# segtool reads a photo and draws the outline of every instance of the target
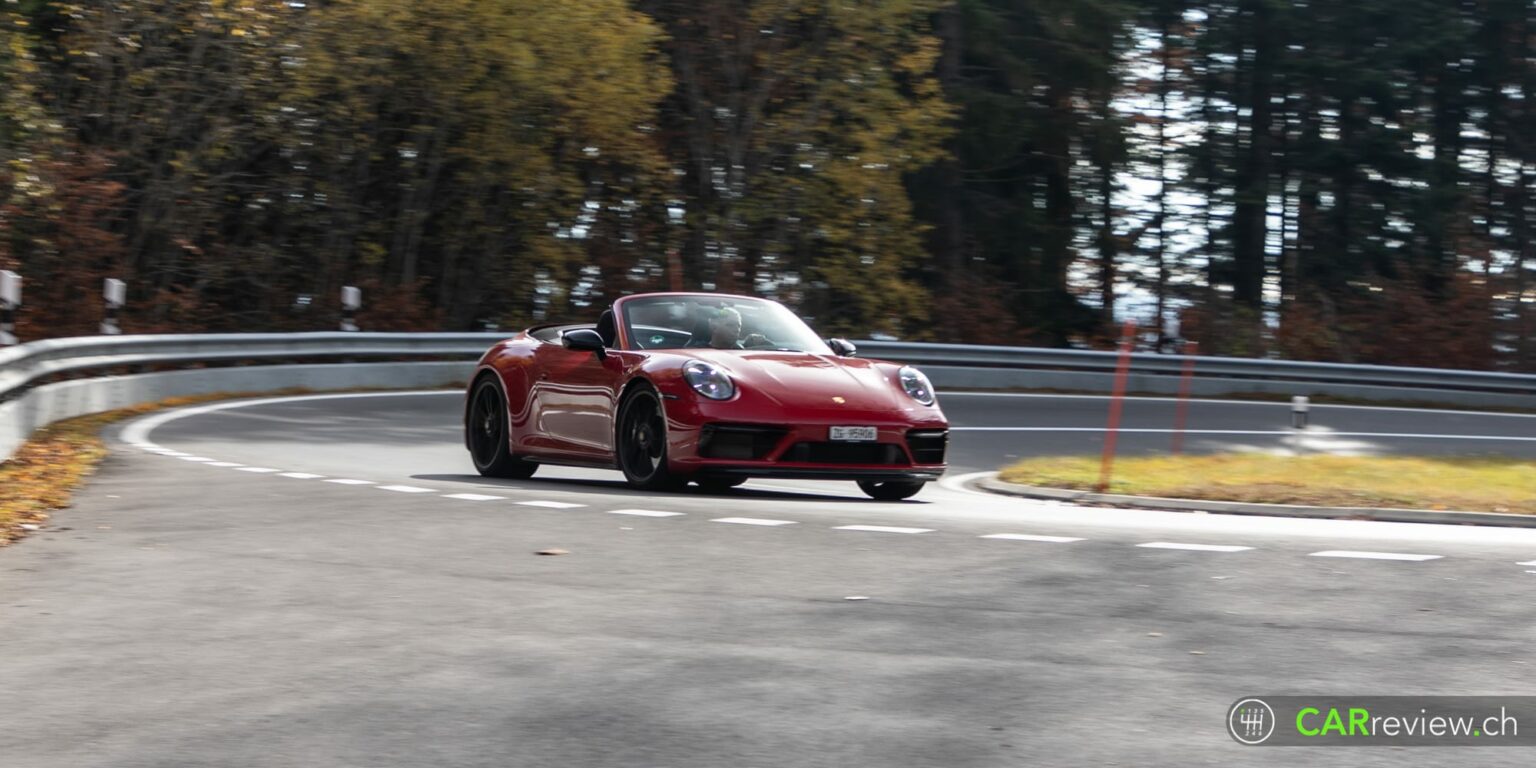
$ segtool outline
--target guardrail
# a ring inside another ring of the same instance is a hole
[[[1284,382],[1290,385],[1348,385],[1400,389],[1397,399],[1410,400],[1428,393],[1437,396],[1444,392],[1507,393],[1533,397],[1532,405],[1536,407],[1536,375],[1442,369],[1197,356],[1193,359],[1196,376],[1205,381],[1218,380],[1229,384],[1246,380],[1256,382]],[[1116,368],[1118,352],[988,346],[869,341],[857,342],[861,356],[888,357],[917,365],[1000,370],[1051,370],[1110,374]],[[1131,374],[1146,379],[1165,378],[1171,381],[1179,376],[1187,358],[1178,354],[1132,353]]]
[[[44,379],[107,369],[168,365],[195,365],[239,363],[255,361],[384,358],[408,357],[474,359],[507,334],[495,333],[367,333],[321,332],[278,334],[196,334],[81,337],[45,340],[0,349],[0,402]]]
[[[33,429],[59,419],[177,396],[213,392],[252,392],[297,386],[319,390],[364,387],[443,386],[466,378],[480,353],[507,334],[497,333],[328,333],[151,335],[54,339],[0,349],[0,460],[8,457]],[[1196,357],[1191,392],[1197,396],[1241,394],[1332,396],[1367,400],[1536,409],[1536,375],[1209,357]],[[1109,392],[1118,355],[1110,352],[865,340],[857,342],[860,356],[882,358],[921,366],[940,389],[1003,388]],[[1177,394],[1184,356],[1141,353],[1132,356],[1128,392],[1153,394]],[[184,370],[112,375],[102,374],[148,367],[172,367]]]

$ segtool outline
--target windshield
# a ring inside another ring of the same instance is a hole
[[[637,349],[711,348],[720,349],[753,349],[830,354],[830,349],[803,321],[785,307],[773,301],[743,297],[694,295],[631,298],[622,303],[623,322],[631,347]]]

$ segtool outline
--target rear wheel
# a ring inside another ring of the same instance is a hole
[[[633,390],[623,401],[619,414],[616,444],[618,461],[627,481],[632,487],[649,490],[673,490],[682,486],[684,482],[669,470],[667,460],[666,425],[660,399],[652,389],[645,387]]]
[[[473,391],[468,417],[465,425],[467,441],[475,467],[482,476],[515,479],[525,479],[531,477],[537,469],[537,464],[520,459],[511,453],[508,435],[508,421],[505,402],[495,381],[489,377],[480,379]]]
[[[702,491],[713,494],[722,493],[732,488],[739,486],[745,482],[747,478],[709,477],[704,478],[700,478],[695,481]]]
[[[926,483],[922,481],[894,480],[896,481],[858,481],[859,487],[868,495],[876,500],[889,501],[903,500],[912,497],[920,491]]]

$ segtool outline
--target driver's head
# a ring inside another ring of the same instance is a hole
[[[728,348],[735,347],[741,333],[742,325],[742,319],[740,314],[737,310],[727,307],[719,310],[710,320],[711,340],[711,346],[718,348]]]

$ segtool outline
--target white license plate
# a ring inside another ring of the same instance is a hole
[[[878,440],[878,428],[871,426],[831,426],[828,440],[842,442],[871,442]]]

